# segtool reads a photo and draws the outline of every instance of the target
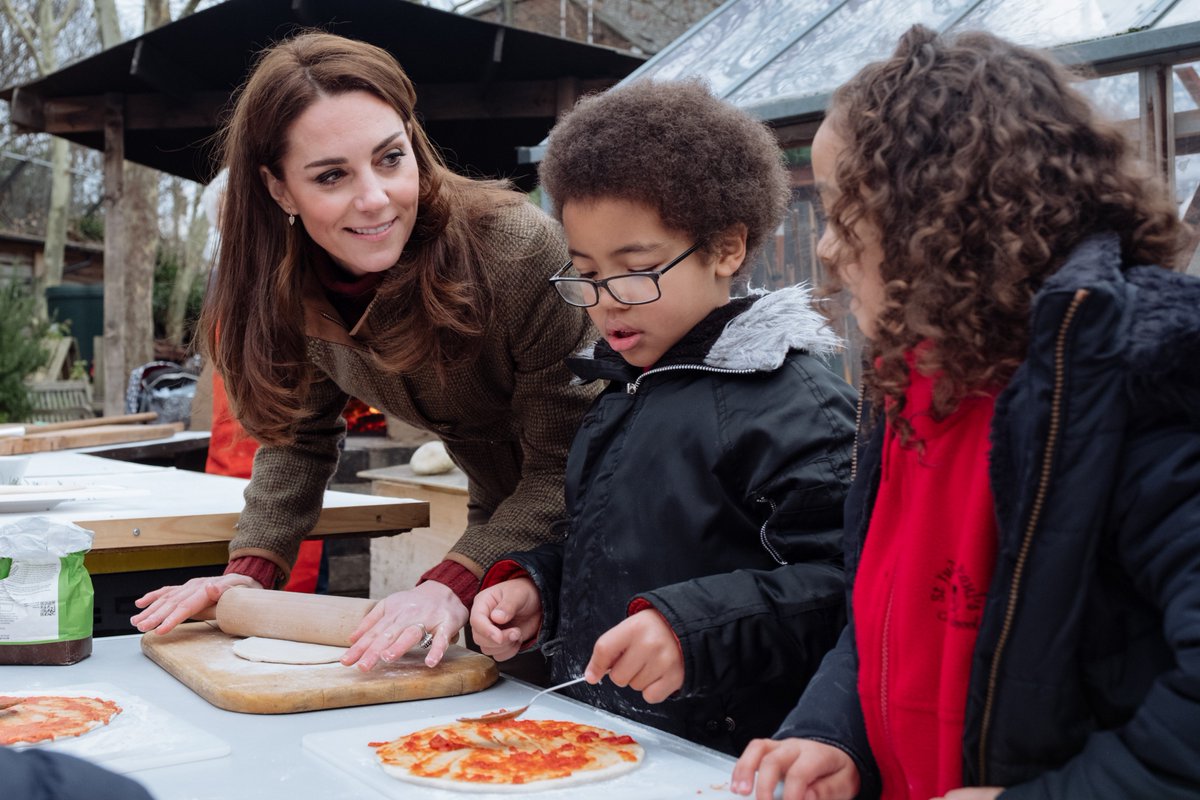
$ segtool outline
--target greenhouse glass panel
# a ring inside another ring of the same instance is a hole
[[[1200,0],[1181,0],[1153,27],[1160,28],[1200,21]]]
[[[1106,119],[1117,122],[1130,121],[1136,131],[1136,121],[1139,115],[1139,79],[1137,73],[1123,73],[1079,82],[1076,86],[1082,91]]]
[[[1160,0],[985,0],[951,30],[983,30],[1025,45],[1043,47],[1086,40],[1126,32],[1146,24],[1146,16],[1160,5]]]
[[[716,13],[706,24],[681,38],[663,57],[651,60],[632,77],[650,77],[665,80],[703,74],[716,94],[720,95],[772,58],[781,49],[804,34],[807,29],[843,0],[742,0],[727,5]]]
[[[743,105],[784,96],[806,96],[830,91],[848,79],[869,62],[885,57],[893,51],[901,34],[917,22],[939,29],[950,23],[972,5],[972,0],[917,0],[911,3],[897,3],[892,0],[850,0],[768,66],[727,97],[736,104]]]
[[[1200,62],[1178,64],[1173,67],[1173,104],[1175,113],[1195,111],[1200,107]]]

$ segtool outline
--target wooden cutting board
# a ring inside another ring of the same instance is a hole
[[[183,429],[182,423],[161,424],[121,424],[99,425],[38,433],[36,427],[30,427],[24,435],[0,438],[0,455],[14,455],[148,440],[168,437]]]
[[[262,714],[286,713],[459,695],[476,692],[493,685],[500,675],[493,659],[452,644],[438,668],[425,667],[422,654],[409,654],[400,661],[365,673],[338,663],[319,665],[285,665],[251,662],[235,656],[231,648],[237,639],[202,622],[185,623],[166,635],[144,634],[140,642],[143,652],[165,670],[213,705],[231,711]]]

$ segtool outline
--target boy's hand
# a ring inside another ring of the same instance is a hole
[[[618,686],[628,686],[642,693],[646,702],[652,704],[661,702],[681,688],[684,680],[683,656],[676,636],[664,617],[657,610],[645,609],[632,615],[602,635],[597,641],[590,661],[584,673],[589,683],[596,684],[607,673],[610,680]]]
[[[783,781],[783,800],[800,800],[816,796],[824,800],[852,800],[860,790],[860,778],[856,765],[845,752],[835,747],[811,740],[792,738],[783,740],[756,739],[749,744],[736,764],[731,777],[731,789],[735,794],[749,795],[754,787],[757,772],[756,800],[773,800],[777,784]]]
[[[472,636],[482,652],[500,661],[512,658],[519,650],[522,644],[536,636],[541,626],[542,606],[539,591],[531,579],[522,577],[496,584],[478,593],[472,605],[470,620]]]

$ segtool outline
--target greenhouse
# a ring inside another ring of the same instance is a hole
[[[833,90],[868,62],[888,56],[906,28],[918,22],[942,31],[986,30],[1024,44],[1048,48],[1064,63],[1078,65],[1087,77],[1082,87],[1111,117],[1122,122],[1172,187],[1182,215],[1190,222],[1200,222],[1200,82],[1195,63],[1200,57],[1200,0],[826,0],[729,0],[624,80],[701,77],[716,93],[771,123],[785,151],[792,177],[793,203],[773,243],[760,254],[749,283],[756,288],[775,288],[805,281],[819,283],[823,275],[815,254],[818,226],[808,148]],[[1200,273],[1194,239],[1187,248],[1189,272]],[[541,147],[527,148],[526,159],[537,161]]]

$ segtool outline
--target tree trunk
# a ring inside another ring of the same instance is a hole
[[[191,344],[185,340],[185,325],[188,299],[197,280],[201,280],[205,271],[204,248],[209,232],[209,225],[203,213],[197,208],[192,216],[186,241],[183,250],[183,256],[170,297],[166,322],[166,335],[169,341],[187,347]]]
[[[125,187],[128,201],[126,227],[128,237],[128,260],[126,264],[124,317],[126,341],[124,347],[126,370],[122,380],[128,380],[128,371],[153,359],[154,351],[154,332],[152,306],[153,284],[157,253],[159,248],[158,191],[159,173],[151,168],[125,162]]]
[[[67,227],[71,193],[71,177],[69,169],[70,149],[68,141],[54,136],[51,141],[51,191],[44,242],[45,273],[42,278],[42,284],[35,288],[39,303],[45,305],[45,288],[61,285],[64,270]]]

